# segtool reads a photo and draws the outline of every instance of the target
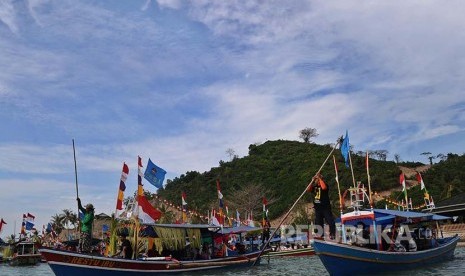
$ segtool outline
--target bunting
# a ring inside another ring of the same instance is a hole
[[[129,169],[127,165],[128,164],[123,163],[122,173],[121,176],[118,193],[117,200],[116,209],[116,213],[118,213],[118,211],[122,212],[123,210],[123,204],[124,196],[124,192],[126,188],[126,184],[125,184],[129,173]],[[114,214],[117,216],[118,216],[118,214]]]

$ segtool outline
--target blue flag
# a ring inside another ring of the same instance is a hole
[[[144,177],[146,180],[157,188],[162,188],[165,175],[166,175],[166,171],[163,169],[157,166],[149,159],[147,165],[144,175]]]
[[[28,230],[32,230],[34,226],[34,223],[27,221],[25,223],[25,229]]]
[[[104,224],[103,226],[102,224],[102,232],[106,232],[110,230],[109,226]]]
[[[52,224],[50,223],[47,224],[46,232],[49,233],[52,231]]]
[[[349,154],[350,146],[348,132],[346,129],[346,135],[341,145],[340,149],[345,161],[345,164],[348,168],[349,166]]]

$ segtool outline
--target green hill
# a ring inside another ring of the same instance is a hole
[[[261,212],[261,198],[265,195],[269,202],[269,215],[271,219],[278,217],[287,211],[303,191],[333,148],[329,145],[320,145],[295,141],[277,140],[279,141],[269,141],[260,145],[250,145],[248,155],[241,158],[235,158],[228,162],[220,161],[220,166],[203,173],[194,171],[188,172],[172,180],[168,180],[165,188],[157,193],[171,202],[179,202],[182,190],[187,194],[189,209],[195,209],[205,214],[210,209],[217,206],[217,198],[216,179],[220,181],[221,189],[224,199],[230,210],[238,209],[241,214],[253,210],[256,216]],[[370,159],[370,168],[371,182],[373,191],[381,191],[399,187],[398,178],[400,171],[395,162]],[[330,197],[335,203],[333,207],[338,208],[337,187],[335,181],[335,173],[332,155],[321,171],[325,180],[330,187]],[[341,190],[346,190],[353,183],[349,168],[345,166],[340,152],[337,148],[333,153],[337,161],[339,170],[338,174],[341,185]],[[356,180],[367,184],[365,157],[352,155],[352,161]],[[306,195],[302,201],[310,201],[310,196]]]

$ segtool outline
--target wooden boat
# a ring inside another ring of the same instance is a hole
[[[316,253],[330,274],[335,275],[351,275],[374,274],[419,268],[423,268],[428,265],[439,262],[445,261],[453,258],[455,248],[459,240],[458,236],[450,237],[446,238],[442,237],[422,237],[413,233],[419,233],[420,225],[425,225],[430,222],[434,223],[438,221],[448,219],[448,217],[408,211],[403,211],[377,209],[370,211],[356,211],[343,215],[341,222],[346,226],[353,225],[362,221],[366,224],[370,221],[381,227],[385,226],[385,228],[392,226],[404,227],[404,232],[400,231],[398,233],[411,234],[414,242],[413,250],[409,250],[406,245],[403,250],[393,250],[399,245],[384,243],[380,240],[375,244],[364,246],[357,245],[348,241],[344,242],[338,242],[333,240],[313,239],[313,246]],[[384,233],[378,231],[378,235]]]
[[[10,265],[13,266],[23,266],[34,265],[38,264],[41,260],[41,255],[38,251],[37,245],[35,243],[31,242],[18,242],[14,247],[14,253],[12,257],[8,260]]]
[[[177,259],[171,256],[159,257],[143,257],[135,259],[121,259],[80,253],[50,248],[40,248],[40,252],[56,275],[84,275],[88,276],[97,275],[138,275],[178,273],[224,268],[247,266],[251,265],[259,258],[260,251],[256,248],[251,247],[244,252],[228,251],[222,256],[212,253],[211,259],[187,258]],[[233,233],[237,234],[247,231],[255,231],[260,228],[247,229],[243,228],[237,230],[208,225],[160,225],[152,225],[156,233],[158,228],[164,228],[165,230],[182,231],[189,229],[195,229],[200,230],[202,238],[210,236],[216,237]]]
[[[308,256],[315,255],[315,251],[314,251],[313,247],[300,248],[292,249],[284,248],[281,247],[275,251],[273,249],[264,256],[271,257],[293,257]]]

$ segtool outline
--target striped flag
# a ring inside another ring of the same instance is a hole
[[[142,179],[144,175],[142,172],[143,165],[142,164],[142,160],[140,156],[138,156],[138,193],[136,194],[141,195],[143,195],[144,192],[143,189]]]
[[[128,164],[123,163],[122,173],[121,176],[119,188],[118,192],[116,208],[116,212],[124,210],[123,209],[124,192],[126,188],[126,184],[125,183],[127,179],[129,173],[129,169],[127,165]],[[115,214],[116,216],[119,214]]]

